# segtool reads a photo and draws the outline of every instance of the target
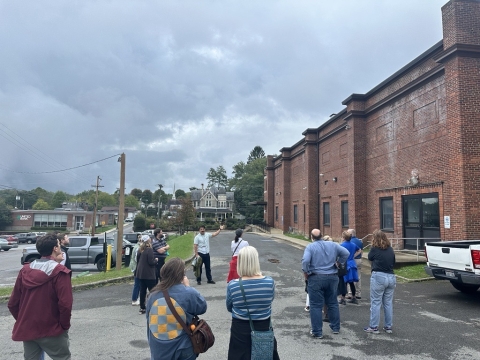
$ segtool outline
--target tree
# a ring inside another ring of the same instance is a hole
[[[100,210],[102,207],[107,206],[113,206],[118,205],[114,196],[105,192],[99,191],[97,205],[97,210]],[[93,199],[91,199],[91,203],[95,205],[95,196],[93,193]]]
[[[162,190],[161,189],[157,189],[153,194],[152,199],[153,202],[158,204],[159,200],[162,204],[166,204],[167,203],[169,199],[167,194]]]
[[[52,207],[55,208],[61,208],[63,203],[64,201],[65,203],[68,199],[68,195],[65,192],[61,191],[57,191],[53,196],[51,202]]]
[[[5,229],[5,227],[11,224],[13,220],[12,219],[10,208],[7,205],[3,199],[0,199],[0,229]]]
[[[175,196],[177,199],[181,198],[185,198],[186,196],[186,195],[185,191],[184,191],[180,189],[179,189],[175,191]]]
[[[185,198],[181,198],[180,201],[181,206],[177,210],[177,214],[174,222],[180,234],[183,234],[185,230],[187,230],[190,225],[191,227],[194,223],[196,218],[196,213],[191,200],[188,196]]]
[[[142,190],[137,188],[135,188],[131,190],[130,195],[136,196],[135,197],[139,200],[140,200],[142,196]]]
[[[257,159],[262,158],[266,158],[265,153],[261,146],[255,146],[248,156],[247,164]]]
[[[149,190],[147,189],[142,192],[141,198],[144,203],[148,204],[152,202],[153,193]]]
[[[218,169],[210,168],[206,178],[208,180],[208,184],[207,187],[210,188],[211,186],[222,187],[226,187],[228,184],[228,180],[227,176],[226,171],[223,166],[222,167],[221,165],[216,168]]]
[[[139,200],[133,195],[126,195],[124,201],[125,206],[132,207],[134,207],[138,209],[139,205]]]
[[[32,207],[33,210],[49,210],[53,208],[46,202],[46,201],[42,199],[38,199],[37,201]]]
[[[235,204],[237,210],[248,218],[253,218],[259,220],[263,220],[263,208],[260,206],[249,205],[250,202],[262,200],[263,202],[264,180],[264,171],[267,161],[265,157],[253,160],[249,163],[245,164],[238,163],[233,169],[241,169],[241,171],[237,171],[234,178],[230,179],[229,184],[230,188],[235,192]]]

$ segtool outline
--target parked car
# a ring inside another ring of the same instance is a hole
[[[129,241],[129,242],[134,244],[138,242],[138,235],[142,235],[142,234],[138,232],[139,233],[128,233],[123,235],[123,239]]]
[[[10,242],[18,243],[18,238],[13,235],[4,235],[0,236],[0,238],[4,239]]]
[[[0,238],[0,250],[8,251],[13,248],[17,248],[18,246],[17,242],[10,242],[7,240],[3,238]]]
[[[29,244],[36,243],[37,239],[38,239],[42,236],[38,234],[40,233],[34,232],[31,232],[27,233],[22,233],[16,234],[17,240],[18,238],[18,243],[27,243]]]
[[[480,241],[475,240],[471,241],[457,241],[435,242],[429,242],[425,244],[425,254],[427,258],[427,266],[425,266],[426,273],[438,280],[448,280],[454,288],[464,293],[471,294],[476,292],[480,287]]]
[[[125,220],[125,222],[133,222],[134,221],[133,217],[127,217]]]

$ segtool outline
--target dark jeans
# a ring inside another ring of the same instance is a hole
[[[202,267],[203,265],[205,266],[206,276],[208,281],[210,281],[212,280],[210,263],[210,256],[211,255],[207,254],[198,253],[198,254],[202,259]],[[197,279],[197,283],[201,281],[202,272],[202,268],[200,268],[200,275]]]
[[[157,281],[157,284],[160,279],[160,271],[163,266],[165,263],[165,257],[157,257],[158,261],[155,266],[156,283]]]
[[[154,279],[139,279],[140,283],[140,309],[144,310],[146,308],[145,304],[147,288],[150,292],[156,284],[156,280]]]

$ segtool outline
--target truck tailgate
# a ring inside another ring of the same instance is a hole
[[[427,244],[426,248],[428,259],[428,264],[432,266],[465,271],[474,271],[471,254],[471,250],[480,250],[480,245],[471,245],[468,247],[460,247],[450,246],[446,244],[444,246],[438,245],[432,246],[434,245]]]

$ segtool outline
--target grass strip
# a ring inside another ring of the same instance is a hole
[[[307,241],[305,242],[310,242],[310,239],[300,234],[284,233],[284,235],[289,237],[297,239]]]
[[[425,265],[425,263],[420,263],[422,264],[408,265],[399,267],[394,270],[395,274],[399,276],[410,280],[414,280],[428,278],[431,276],[427,275],[424,269]]]

